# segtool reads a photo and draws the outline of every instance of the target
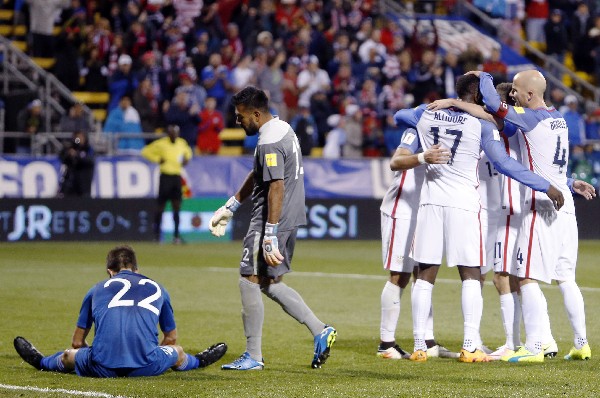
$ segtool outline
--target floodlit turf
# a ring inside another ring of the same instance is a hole
[[[545,287],[554,334],[559,346],[559,357],[541,364],[511,364],[503,363],[463,364],[449,359],[433,359],[425,363],[380,360],[375,355],[379,337],[380,293],[386,278],[380,264],[380,242],[355,242],[299,241],[294,260],[295,273],[286,277],[286,283],[298,290],[318,316],[338,329],[338,338],[328,361],[322,369],[311,369],[312,339],[306,328],[289,317],[275,304],[265,298],[265,322],[263,334],[263,352],[266,366],[263,372],[224,372],[219,366],[234,359],[243,352],[245,344],[241,319],[237,272],[241,242],[177,246],[142,243],[133,244],[138,254],[141,272],[160,282],[170,291],[178,325],[179,343],[189,352],[195,353],[216,342],[225,341],[230,347],[224,359],[207,369],[179,373],[170,371],[163,376],[140,379],[101,380],[37,371],[20,359],[14,350],[12,341],[17,334],[27,337],[46,355],[68,347],[82,298],[92,284],[104,278],[104,260],[107,252],[114,244],[62,243],[4,244],[0,245],[0,397],[74,397],[57,389],[96,392],[91,396],[160,397],[489,397],[600,397],[600,336],[600,318],[597,314],[600,301],[599,242],[581,242],[578,278],[586,304],[588,334],[594,357],[587,362],[569,362],[562,359],[572,344],[572,332],[565,313],[560,292],[556,287]],[[442,268],[434,291],[435,337],[450,349],[459,350],[462,339],[462,317],[460,309],[460,287],[456,270]],[[484,288],[484,312],[482,334],[485,344],[493,348],[504,343],[498,296],[489,281]],[[410,291],[402,298],[402,312],[396,338],[402,347],[412,349]],[[50,392],[10,390],[8,386],[48,387]]]

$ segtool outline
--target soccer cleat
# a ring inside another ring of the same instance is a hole
[[[41,361],[44,357],[42,353],[38,350],[28,341],[24,338],[19,336],[14,339],[14,346],[17,352],[25,362],[36,368],[37,370],[41,370]]]
[[[490,358],[480,349],[476,349],[472,352],[462,348],[458,360],[461,362],[469,363],[480,362],[489,362]]]
[[[411,361],[418,362],[423,362],[427,361],[428,355],[426,351],[420,350],[416,350],[411,354],[409,358]]]
[[[264,361],[257,361],[252,358],[248,352],[244,352],[240,357],[231,363],[220,366],[222,370],[264,370]]]
[[[509,357],[513,355],[515,351],[511,349],[510,349],[505,345],[504,345],[500,347],[495,351],[489,354],[488,355],[490,361],[495,361],[500,360],[504,357]]]
[[[330,354],[330,350],[336,339],[337,333],[336,329],[330,326],[326,325],[325,326],[321,333],[314,337],[314,356],[311,365],[312,368],[321,368],[328,358]]]
[[[209,347],[200,353],[196,354],[195,357],[199,360],[200,364],[199,367],[201,368],[205,367],[214,363],[223,357],[227,350],[227,345],[224,343],[218,343]]]
[[[582,348],[578,349],[574,347],[572,347],[569,353],[570,354],[565,355],[563,359],[570,360],[587,360],[591,358],[591,350],[590,345],[586,343]]]
[[[544,357],[549,358],[555,358],[558,352],[558,348],[556,343],[554,340],[550,343],[542,345],[542,349],[544,353]]]
[[[539,363],[544,362],[544,352],[542,349],[539,353],[535,354],[529,351],[525,346],[521,346],[512,356],[504,357],[502,359],[503,361],[512,362],[534,362]]]
[[[432,346],[427,348],[427,356],[430,357],[451,358],[455,358],[453,359],[459,358],[460,354],[456,352],[451,351],[445,347],[437,343],[436,344]]]
[[[378,349],[377,356],[381,358],[388,359],[410,359],[410,354],[409,354],[396,344],[392,347],[386,349],[382,349],[381,346]]]

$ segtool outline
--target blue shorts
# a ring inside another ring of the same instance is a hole
[[[161,375],[175,365],[178,359],[178,353],[173,347],[167,346],[156,346],[154,355],[157,359],[147,366],[139,368],[112,368],[106,367],[97,363],[92,360],[92,347],[87,347],[79,349],[75,356],[75,370],[77,375],[84,377],[96,377],[103,378],[126,377],[154,376]]]

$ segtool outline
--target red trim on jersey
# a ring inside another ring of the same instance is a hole
[[[502,271],[504,272],[508,272],[507,269],[508,269],[507,256],[508,243],[509,239],[510,221],[511,215],[507,215],[507,217],[505,227],[505,235],[503,249],[503,264]]]
[[[393,208],[391,213],[392,218],[394,218],[398,203],[402,192],[403,186],[407,172],[405,169],[402,173],[402,175],[397,194],[395,199]]]
[[[503,118],[505,118],[509,111],[509,107],[507,103],[502,101],[498,109],[495,113],[498,117]]]
[[[534,171],[534,167],[533,165],[530,147],[527,137],[524,133],[523,135],[525,144],[526,144],[527,151],[528,155],[529,167],[532,172]],[[531,210],[535,210],[535,195],[536,191],[532,189],[531,188],[532,195],[531,206]]]
[[[512,198],[512,179],[506,176],[507,182],[508,195],[509,203],[509,214],[512,215],[514,214]],[[507,154],[510,156],[510,146],[508,138],[505,134],[502,134]]]
[[[393,249],[394,243],[395,229],[396,219],[392,217],[392,229],[389,243],[388,244],[388,251],[386,264],[385,269],[389,271],[391,264],[391,260]]]
[[[479,229],[480,241],[480,267],[482,267],[486,264],[484,264],[483,255],[483,238],[482,234],[481,215],[481,208],[480,211],[478,213]]]
[[[530,233],[528,246],[528,250],[526,264],[526,269],[525,278],[529,279],[530,264],[531,256],[531,252],[533,240],[534,226],[537,214],[537,213],[534,209],[533,211],[533,215],[530,228]]]

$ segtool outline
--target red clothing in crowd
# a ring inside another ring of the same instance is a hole
[[[221,146],[221,141],[218,134],[224,129],[224,119],[222,114],[217,110],[204,109],[200,113],[201,121],[198,128],[197,147],[200,153],[216,154]]]

